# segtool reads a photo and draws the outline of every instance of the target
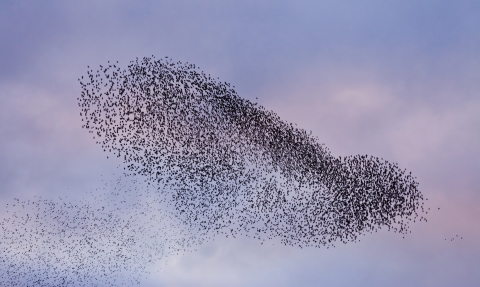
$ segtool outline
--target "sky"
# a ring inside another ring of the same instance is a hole
[[[170,257],[168,262],[152,266],[155,271],[139,286],[479,286],[480,282],[480,175],[480,1],[470,1],[177,1],[3,1],[0,6],[0,216],[7,216],[1,209],[15,198],[28,199],[34,197],[83,199],[89,191],[102,186],[102,179],[115,173],[119,162],[107,156],[82,127],[77,98],[82,90],[76,79],[86,74],[87,68],[116,60],[124,68],[134,59],[153,55],[196,64],[205,72],[232,84],[241,97],[254,101],[275,112],[284,120],[312,132],[336,156],[367,154],[385,158],[414,173],[431,210],[427,222],[411,223],[411,233],[404,237],[384,230],[364,236],[360,242],[340,245],[333,249],[288,247],[259,242],[248,238],[222,238],[200,245],[196,252]]]

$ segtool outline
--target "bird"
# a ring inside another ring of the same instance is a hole
[[[1,286],[19,285],[62,286],[75,283],[80,286],[127,285],[140,281],[148,272],[148,267],[175,254],[194,251],[198,246],[219,236],[232,237],[244,236],[253,238],[261,243],[278,242],[292,248],[333,248],[338,244],[359,242],[359,236],[376,232],[382,228],[402,234],[409,233],[409,225],[417,219],[424,220],[424,198],[415,177],[397,164],[377,157],[365,155],[335,156],[312,133],[283,120],[275,113],[238,95],[233,86],[207,74],[193,64],[177,62],[168,57],[157,59],[152,56],[133,60],[123,70],[118,63],[99,66],[98,71],[88,66],[87,75],[78,79],[81,91],[77,98],[82,126],[108,156],[122,159],[120,178],[106,183],[102,188],[89,191],[84,200],[68,201],[64,198],[16,201],[8,217],[0,225],[2,229],[0,249],[8,260],[0,265]]]

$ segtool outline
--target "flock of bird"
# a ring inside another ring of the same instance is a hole
[[[261,241],[274,240],[293,246],[334,247],[336,243],[356,242],[361,234],[378,231],[382,227],[405,234],[411,221],[424,219],[423,198],[415,178],[397,165],[375,157],[363,155],[336,157],[310,133],[283,121],[273,112],[238,96],[233,87],[202,72],[193,64],[174,62],[168,58],[158,59],[152,56],[132,61],[127,69],[121,69],[116,62],[88,70],[87,77],[79,79],[82,91],[78,101],[84,128],[88,130],[105,151],[122,159],[125,164],[123,178],[134,180],[136,188],[127,188],[118,183],[112,192],[106,193],[92,205],[90,201],[71,203],[41,199],[16,203],[17,210],[1,223],[3,231],[0,244],[2,258],[11,258],[0,263],[1,286],[15,286],[14,282],[37,286],[85,286],[106,284],[117,285],[138,282],[149,266],[173,253],[189,250],[219,234],[226,236],[249,236]]]
[[[177,224],[172,215],[164,211],[164,206],[161,201],[148,196],[148,187],[138,182],[138,178],[120,178],[115,182],[107,182],[104,187],[86,193],[83,200],[70,201],[66,198],[48,199],[37,197],[31,200],[15,199],[13,203],[7,205],[5,211],[7,216],[0,224],[2,230],[0,240],[0,286],[131,286],[137,284],[152,271],[150,266],[165,261],[169,255],[187,250],[192,243],[188,231]]]

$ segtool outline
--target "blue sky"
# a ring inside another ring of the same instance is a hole
[[[25,199],[40,195],[45,198],[68,197],[82,199],[87,191],[102,185],[101,178],[115,173],[118,162],[106,156],[81,126],[77,99],[81,90],[76,78],[85,74],[88,65],[95,66],[114,59],[124,66],[137,57],[153,55],[196,64],[204,71],[234,85],[240,96],[256,101],[286,120],[311,131],[336,155],[370,154],[388,159],[413,172],[432,209],[428,223],[414,223],[410,234],[404,240],[400,235],[383,231],[365,236],[361,242],[339,246],[334,249],[303,249],[260,243],[245,238],[216,240],[200,246],[197,252],[170,258],[169,262],[143,282],[145,286],[479,286],[480,278],[477,268],[480,264],[480,175],[480,3],[475,1],[105,1],[1,1],[0,10],[0,204],[5,205],[15,197]],[[450,241],[457,233],[464,239]]]

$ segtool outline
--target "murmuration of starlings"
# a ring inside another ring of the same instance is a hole
[[[230,237],[247,236],[258,240],[298,247],[333,247],[339,243],[358,242],[360,236],[383,228],[406,235],[413,220],[425,220],[424,199],[413,176],[396,164],[379,158],[365,155],[335,157],[313,134],[280,119],[275,113],[238,95],[232,86],[208,75],[192,64],[175,62],[168,58],[157,59],[153,56],[134,60],[124,70],[116,62],[89,69],[86,76],[80,77],[81,92],[78,101],[83,128],[89,131],[104,151],[119,158],[123,168],[119,180],[105,183],[104,187],[85,194],[85,200],[47,199],[16,200],[5,209],[6,216],[0,224],[0,286],[113,286],[138,284],[156,263],[172,255],[195,250],[196,246],[219,235]]]
[[[273,112],[239,96],[230,84],[221,82],[201,71],[194,64],[175,62],[168,58],[158,59],[152,56],[132,61],[125,70],[113,63],[89,70],[86,79],[79,79],[82,89],[81,95],[78,99],[84,128],[90,131],[104,150],[121,158],[126,165],[126,173],[146,176],[150,181],[161,185],[163,191],[157,195],[167,198],[183,223],[201,232],[225,233],[234,236],[241,234],[265,240],[276,238],[286,245],[299,246],[330,246],[335,242],[355,242],[359,235],[385,227],[395,232],[408,233],[408,223],[419,217],[423,220],[423,198],[415,178],[397,165],[376,157],[361,155],[334,158],[327,148],[308,132],[282,120]]]

